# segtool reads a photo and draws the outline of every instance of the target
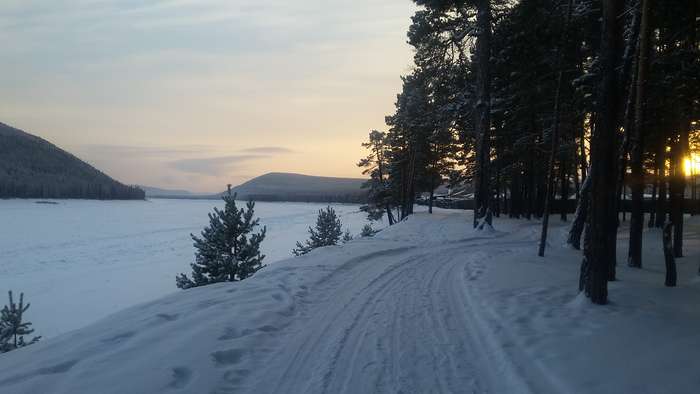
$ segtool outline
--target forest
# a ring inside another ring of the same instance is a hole
[[[432,210],[433,192],[439,185],[467,185],[474,202],[474,227],[496,226],[498,216],[542,220],[539,256],[545,255],[550,215],[558,213],[561,220],[572,220],[568,244],[582,251],[580,287],[594,304],[608,303],[608,282],[616,279],[618,229],[622,220],[630,220],[627,265],[642,268],[642,234],[645,227],[663,227],[667,235],[669,259],[683,256],[683,215],[699,213],[697,174],[700,170],[700,50],[697,37],[699,0],[656,2],[649,0],[527,0],[517,1],[462,0],[414,0],[419,7],[408,30],[408,42],[414,50],[414,63],[395,101],[395,112],[386,117],[387,131],[372,130],[364,146],[369,154],[357,164],[369,175],[369,216],[377,218],[387,214],[390,225],[412,214],[416,195],[428,194]],[[576,205],[572,218],[565,207]],[[673,285],[675,278],[667,277],[667,285]]]
[[[40,138],[4,124],[0,122],[0,198],[69,198],[111,200],[120,200],[145,199],[145,193],[140,187],[125,185],[117,181],[71,154]]]

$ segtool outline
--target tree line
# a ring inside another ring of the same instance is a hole
[[[569,238],[571,245],[580,249],[583,235],[583,256],[580,286],[594,303],[607,303],[607,281],[616,279],[616,250],[619,221],[630,211],[629,266],[642,267],[642,233],[644,226],[661,227],[667,222],[672,226],[671,249],[675,258],[683,255],[683,212],[697,211],[697,185],[692,163],[700,146],[700,51],[697,38],[699,0],[656,2],[649,0],[529,0],[516,1],[462,0],[414,0],[419,6],[408,31],[408,42],[414,50],[412,71],[402,77],[403,85],[395,103],[395,112],[386,117],[387,131],[371,131],[365,144],[369,154],[358,163],[368,177],[369,204],[364,207],[370,218],[386,217],[391,225],[411,214],[417,194],[430,194],[442,184],[466,185],[474,204],[474,226],[492,225],[492,217],[542,218],[542,228],[539,255],[545,255],[549,214],[556,213],[567,220],[567,202],[576,199],[576,208]]]
[[[93,183],[85,181],[71,180],[65,183],[61,182],[61,178],[53,178],[47,179],[43,182],[33,180],[27,181],[28,178],[16,179],[0,176],[0,198],[34,198],[57,199],[85,199],[108,200],[141,200],[145,199],[145,192],[140,188],[136,186],[123,185],[113,181],[102,183]]]
[[[306,194],[300,193],[284,193],[268,194],[257,193],[241,194],[241,198],[265,202],[296,202],[319,203],[336,203],[363,204],[367,202],[367,197],[364,191],[360,190],[356,193],[310,193]]]

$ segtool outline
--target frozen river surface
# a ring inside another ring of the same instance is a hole
[[[32,305],[27,314],[39,335],[51,337],[83,326],[126,307],[156,298],[178,290],[175,286],[175,274],[182,272],[189,273],[194,254],[190,233],[198,234],[208,222],[207,214],[215,206],[222,206],[224,202],[208,200],[155,200],[146,201],[108,201],[62,200],[55,204],[36,204],[34,200],[0,200],[0,307],[5,304],[7,291],[22,292]],[[267,228],[267,236],[262,245],[267,264],[289,257],[296,241],[305,239],[307,227],[314,224],[317,212],[324,204],[258,202],[256,206],[256,215]],[[335,205],[343,223],[354,234],[358,234],[365,223],[365,216],[356,205]]]

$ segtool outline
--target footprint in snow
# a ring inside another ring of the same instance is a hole
[[[65,362],[57,364],[52,366],[41,368],[37,371],[37,375],[43,375],[58,374],[68,372],[73,366],[77,364],[79,360],[70,360]]]
[[[214,363],[218,366],[224,366],[233,365],[239,363],[241,359],[245,352],[241,349],[230,349],[228,350],[218,351],[211,353]]]
[[[206,308],[221,304],[223,302],[222,300],[218,300],[212,299],[214,300],[208,300],[202,301],[197,304],[197,307],[200,309],[206,309]]]
[[[227,371],[224,375],[224,379],[228,382],[235,385],[240,384],[244,378],[250,375],[251,371],[247,369],[238,369],[236,370]]]
[[[45,367],[36,370],[15,375],[0,381],[0,387],[7,385],[18,383],[37,377],[45,375],[61,374],[70,371],[73,366],[77,364],[80,360],[71,360]]]
[[[113,336],[108,338],[102,339],[102,342],[105,343],[114,344],[119,343],[132,337],[136,334],[134,331],[127,331],[129,332],[124,332]]]
[[[156,317],[162,320],[169,321],[169,322],[177,320],[179,316],[179,314],[172,314],[160,313],[156,315]]]
[[[192,372],[189,368],[183,367],[173,367],[172,370],[172,378],[171,382],[167,386],[167,388],[174,389],[181,389],[187,386],[190,381],[192,376]]]
[[[263,325],[265,326],[258,327],[257,330],[263,332],[267,333],[274,332],[280,330],[276,327],[271,325]]]
[[[226,328],[224,334],[217,338],[220,341],[226,341],[235,339],[252,334],[254,330],[247,328],[240,331],[235,328]]]

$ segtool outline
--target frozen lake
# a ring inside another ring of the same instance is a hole
[[[208,222],[207,214],[215,206],[222,207],[224,202],[209,200],[173,200],[155,199],[147,201],[110,201],[60,200],[57,205],[38,204],[33,200],[0,200],[0,307],[7,302],[7,291],[23,292],[31,305],[26,318],[33,323],[37,334],[50,337],[81,327],[118,310],[180,290],[175,287],[175,274],[182,272],[189,273],[194,254],[190,233],[198,234]],[[258,202],[254,211],[268,230],[262,247],[268,265],[290,256],[296,241],[306,239],[307,227],[314,224],[317,213],[326,204],[304,203],[274,203]],[[355,236],[367,220],[357,205],[333,204],[343,223]]]

